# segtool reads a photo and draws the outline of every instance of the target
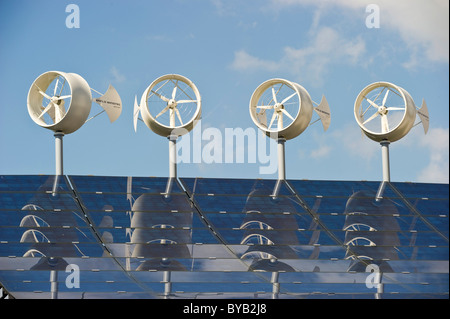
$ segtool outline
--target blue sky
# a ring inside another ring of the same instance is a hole
[[[28,115],[26,102],[28,91],[35,78],[47,71],[54,70],[77,73],[84,77],[94,90],[105,92],[109,83],[115,86],[123,102],[122,116],[111,125],[106,115],[99,116],[74,133],[64,137],[64,173],[75,175],[146,176],[168,176],[168,141],[152,132],[141,121],[135,134],[132,119],[134,96],[140,97],[153,80],[165,74],[176,73],[186,76],[196,84],[202,97],[202,128],[214,127],[224,132],[225,128],[255,128],[248,111],[250,97],[258,85],[271,78],[282,78],[299,83],[308,90],[313,100],[319,102],[323,93],[329,101],[332,117],[330,128],[325,133],[319,123],[312,125],[298,137],[286,142],[286,160],[287,178],[295,179],[344,180],[381,180],[381,150],[378,144],[362,136],[353,114],[353,104],[359,92],[368,84],[379,81],[393,82],[407,90],[419,107],[424,97],[430,113],[430,130],[425,136],[422,127],[416,125],[404,139],[390,145],[392,181],[405,181],[449,183],[449,1],[400,0],[396,1],[379,0],[355,1],[333,0],[245,0],[75,1],[2,1],[0,5],[0,143],[0,174],[54,174],[54,140],[52,132],[36,125]],[[275,178],[276,174],[262,176],[259,172],[260,163],[179,163],[178,176],[197,177]],[[78,5],[80,12],[80,28],[66,28],[66,6],[72,3]],[[365,11],[368,4],[377,4],[380,10],[380,28],[366,28],[366,18],[371,14]],[[95,115],[101,108],[93,102],[91,114]]]

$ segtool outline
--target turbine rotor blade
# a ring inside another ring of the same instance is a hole
[[[56,83],[55,84],[53,96],[56,96],[56,93],[59,82],[59,77],[56,78]]]
[[[60,107],[56,103],[52,102],[54,104],[55,112],[55,122],[59,122],[60,121],[62,117],[62,113]]]
[[[175,100],[177,88],[177,86],[174,86],[172,93],[172,99]]]
[[[373,114],[373,115],[363,122],[363,126],[364,125],[369,122],[371,121],[379,115],[379,113],[377,112]]]
[[[176,108],[175,107],[175,111],[178,118],[182,126],[183,125],[184,125],[182,120],[181,117],[179,110]]]
[[[65,96],[61,96],[56,98],[55,100],[60,100],[68,98],[71,98],[71,95],[67,95]]]
[[[38,89],[38,92],[46,98],[50,100],[52,98],[49,96],[41,89],[35,84]]]
[[[51,108],[53,104],[52,101],[50,101],[39,116],[38,117],[39,119],[43,117],[42,116],[46,114]]]
[[[66,82],[66,78],[64,78],[64,81],[62,85],[60,90],[59,94],[60,96],[62,92]]]
[[[379,106],[375,103],[366,97],[364,97],[372,106],[378,109]]]
[[[389,92],[389,89],[388,89],[384,97],[382,102],[382,106],[385,106],[385,102],[386,103]]]
[[[166,102],[169,102],[169,99],[164,96],[160,94],[155,91],[152,90],[151,92],[158,96],[159,98]]]
[[[177,104],[190,103],[195,102],[196,104],[197,100],[181,100],[176,102]]]
[[[274,112],[269,125],[268,129],[270,129],[273,123],[277,116],[277,112]]]
[[[289,100],[298,93],[294,92],[293,94],[285,98],[281,103],[282,104],[283,104]]]
[[[41,90],[39,90],[39,93],[45,97],[46,98],[50,100],[51,100],[51,97],[46,94],[46,93]]]
[[[293,121],[295,120],[285,109],[281,109],[282,113],[283,113],[287,116]]]
[[[387,116],[385,114],[381,114],[381,120],[382,128],[382,132],[385,133],[389,132],[389,126]]]
[[[275,103],[279,103],[277,101],[275,90],[273,86],[272,87],[272,96]]]
[[[274,106],[273,105],[269,105],[265,106],[266,105],[262,105],[260,106],[256,106],[256,108],[265,109],[273,109]]]
[[[155,119],[162,115],[163,114],[169,109],[169,105],[167,105],[155,118]]]
[[[387,110],[390,111],[398,111],[402,110],[401,111],[405,110],[405,108],[397,107],[388,107]]]

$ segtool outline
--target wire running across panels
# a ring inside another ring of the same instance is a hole
[[[15,298],[448,298],[448,189],[448,184],[397,183],[291,180],[279,183],[275,180],[249,179],[183,178],[82,176],[28,176],[0,175],[0,285]],[[75,274],[80,284],[74,288]]]

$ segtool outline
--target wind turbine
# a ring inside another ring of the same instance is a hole
[[[195,84],[187,78],[183,76],[175,74],[169,74],[160,77],[151,83],[149,87],[144,91],[139,105],[135,97],[133,120],[135,132],[137,129],[137,122],[140,112],[143,121],[152,131],[159,135],[169,139],[169,177],[173,178],[177,178],[176,155],[176,141],[178,137],[188,133],[192,130],[201,116],[201,96]]]
[[[33,83],[28,91],[27,104],[29,114],[33,121],[40,126],[54,132],[55,142],[56,175],[63,175],[63,136],[74,132],[91,119],[106,111],[111,123],[115,121],[120,116],[122,108],[122,103],[119,95],[111,84],[106,93],[99,98],[92,99],[91,90],[97,92],[90,88],[86,80],[79,75],[74,73],[68,73],[57,71],[50,71],[40,75]],[[100,105],[104,110],[87,120],[91,110],[92,100]]]
[[[389,143],[399,140],[408,134],[412,127],[422,123],[425,135],[429,127],[429,118],[427,106],[423,99],[421,109],[417,108],[410,94],[402,88],[394,84],[387,82],[375,82],[365,87],[359,94],[356,99],[354,106],[354,112],[355,118],[363,133],[371,139],[381,144],[382,152],[383,182],[390,182]],[[421,121],[414,125],[417,115]]]
[[[278,163],[278,181],[286,180],[285,157],[285,144],[286,140],[293,139],[302,133],[309,125],[321,119],[323,126],[325,132],[328,128],[331,120],[329,105],[324,95],[319,105],[313,101],[306,89],[297,83],[282,79],[270,79],[258,86],[251,97],[250,102],[249,109],[251,117],[256,126],[268,136],[277,141]],[[311,123],[313,111],[318,114],[319,119]],[[274,190],[275,196],[278,190]],[[317,105],[315,108],[313,103]]]

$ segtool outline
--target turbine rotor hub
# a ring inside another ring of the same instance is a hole
[[[381,114],[387,114],[388,112],[387,108],[384,106],[379,106],[378,109],[378,113]]]
[[[170,109],[172,109],[176,108],[177,104],[177,103],[174,99],[170,99],[167,103],[167,105],[168,105]]]
[[[274,106],[274,110],[277,112],[281,112],[282,109],[284,109],[284,105],[280,103],[276,103]]]

